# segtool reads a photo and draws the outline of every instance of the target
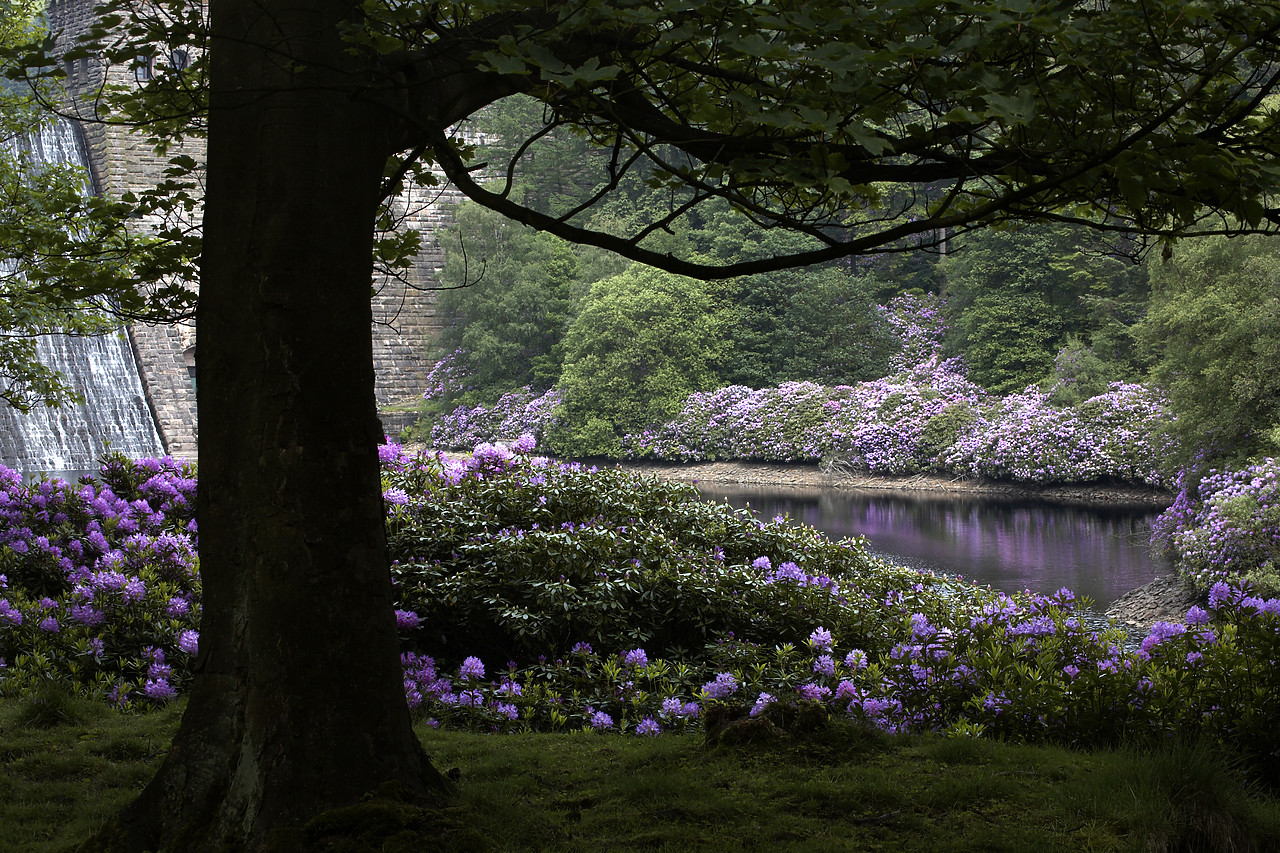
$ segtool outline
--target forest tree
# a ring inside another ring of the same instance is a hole
[[[174,112],[148,117],[145,97],[122,114],[179,133],[207,109],[208,158],[199,307],[200,525],[204,610],[196,677],[182,726],[154,782],[93,843],[103,849],[259,849],[322,813],[389,787],[426,803],[445,786],[413,736],[403,692],[384,538],[371,358],[369,284],[381,203],[401,185],[437,166],[469,198],[526,225],[686,276],[727,277],[917,246],[993,222],[1052,219],[1159,237],[1272,228],[1280,219],[1277,115],[1263,105],[1280,80],[1280,3],[1229,0],[1080,3],[1040,0],[875,3],[725,0],[440,3],[420,0],[211,0],[207,55],[188,73],[207,73],[207,104],[165,100]],[[517,93],[543,104],[545,129],[572,128],[606,152],[586,208],[509,190],[535,171],[536,134],[504,164],[487,164],[497,183],[477,181],[472,149],[452,129],[486,105]],[[704,204],[725,204],[763,228],[793,230],[806,240],[788,256],[761,255],[721,266],[665,252],[662,235]],[[107,57],[128,62],[152,42],[204,38],[195,8],[178,1],[162,7],[121,3],[103,15],[104,31],[124,32]],[[641,167],[654,197],[653,218],[627,233],[591,230],[582,214]],[[157,7],[183,25],[158,34],[145,25]]]

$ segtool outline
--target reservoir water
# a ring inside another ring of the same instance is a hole
[[[811,526],[834,538],[866,536],[872,551],[903,565],[964,577],[1006,592],[1028,590],[1047,594],[1066,586],[1102,610],[1119,596],[1173,570],[1169,564],[1149,553],[1150,526],[1160,511],[1145,505],[1070,505],[1047,502],[949,495],[945,497],[866,491],[710,486],[700,482],[697,486],[706,498],[749,508],[764,520],[785,514],[793,521]]]

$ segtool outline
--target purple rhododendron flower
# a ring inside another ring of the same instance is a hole
[[[610,715],[602,711],[598,711],[593,713],[590,719],[590,726],[598,731],[610,728],[614,725],[614,721]]]
[[[512,453],[505,445],[498,443],[482,442],[475,447],[472,453],[471,466],[476,467],[487,465],[491,467],[501,465],[512,458]]]
[[[835,673],[836,665],[834,659],[829,655],[824,654],[818,657],[813,663],[812,668],[814,673],[829,676],[833,676]]]
[[[833,647],[833,638],[831,632],[820,626],[810,634],[809,642],[815,649],[826,652],[830,652]]]
[[[714,680],[703,685],[702,691],[709,698],[723,698],[732,694],[738,689],[738,683],[736,677],[730,673],[719,673]]]
[[[858,689],[854,683],[847,680],[841,680],[834,694],[834,699],[839,700],[849,700],[857,698],[859,694]]]
[[[1218,610],[1236,602],[1244,596],[1240,590],[1234,589],[1224,582],[1220,581],[1211,586],[1208,603],[1211,610]]]
[[[132,603],[140,600],[145,596],[146,588],[145,582],[140,578],[134,576],[128,578],[121,588],[122,597],[125,602]]]
[[[1003,693],[988,692],[983,701],[983,707],[997,715],[1003,713],[1010,703]]]
[[[626,653],[624,660],[626,664],[636,668],[642,668],[648,665],[648,661],[647,654],[643,648],[637,648]]]
[[[927,640],[933,637],[937,634],[937,629],[932,626],[925,614],[916,613],[911,616],[912,631],[912,635],[919,640]]]
[[[855,670],[860,670],[868,667],[868,660],[866,652],[860,649],[854,649],[847,654],[844,660],[845,665],[851,669]]]
[[[799,585],[804,587],[810,578],[793,562],[788,561],[781,564],[774,574],[774,580],[788,580],[796,582]]]
[[[1149,634],[1141,643],[1141,651],[1148,653],[1157,646],[1171,638],[1186,633],[1186,625],[1177,623],[1162,622],[1155,623],[1152,627]]]
[[[765,711],[769,705],[775,701],[774,697],[770,694],[762,691],[759,695],[751,710],[749,715],[753,717],[757,716]]]
[[[177,640],[178,648],[185,653],[191,655],[195,655],[198,649],[199,637],[198,631],[193,630],[184,630],[179,633]]]
[[[485,669],[481,660],[473,656],[469,656],[463,662],[460,669],[460,677],[464,680],[480,679],[484,677]]]
[[[106,614],[102,611],[88,605],[71,605],[67,610],[69,618],[78,623],[87,626],[95,626],[101,624],[106,621]]]
[[[0,619],[8,622],[12,625],[21,625],[23,620],[22,613],[5,599],[0,599]]]
[[[419,616],[415,612],[397,609],[395,609],[395,616],[397,627],[401,629],[411,630],[417,628],[421,621]],[[480,674],[483,675],[483,668]]]
[[[646,716],[637,724],[635,732],[638,735],[658,736],[661,732],[661,727],[651,716]]]
[[[177,690],[171,686],[167,680],[160,678],[146,681],[143,691],[146,696],[152,699],[166,701],[170,700],[177,695]]]
[[[827,697],[831,695],[831,689],[826,686],[810,683],[799,686],[798,691],[802,699],[817,702],[823,702]]]

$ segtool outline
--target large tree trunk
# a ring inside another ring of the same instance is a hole
[[[178,736],[156,779],[103,837],[104,846],[168,850],[257,849],[274,829],[291,827],[389,784],[425,799],[445,786],[413,735],[403,689],[385,546],[377,445],[380,437],[373,390],[370,293],[373,222],[391,122],[364,96],[359,57],[349,55],[336,26],[357,6],[337,0],[298,0],[294,5],[218,0],[212,4],[214,34],[203,267],[199,311],[200,484],[198,513],[204,599],[197,675]]]

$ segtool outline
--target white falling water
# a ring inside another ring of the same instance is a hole
[[[84,404],[67,404],[59,408],[34,408],[25,415],[0,401],[0,463],[24,473],[81,471],[92,469],[104,451],[119,451],[133,457],[160,455],[164,449],[145,396],[136,361],[123,327],[112,334],[93,338],[58,335],[41,336],[36,342],[39,361],[62,373],[73,388],[84,397]],[[81,166],[88,173],[87,156],[77,128],[69,121],[59,120],[33,138],[7,143],[26,147],[35,163],[69,163]]]

